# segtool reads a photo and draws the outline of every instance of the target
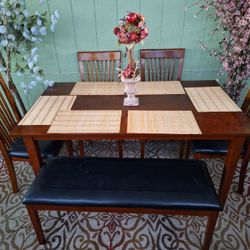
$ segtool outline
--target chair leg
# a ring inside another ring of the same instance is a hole
[[[119,158],[122,158],[123,156],[123,142],[122,141],[118,141],[117,143],[119,155]]]
[[[144,157],[145,151],[145,141],[140,141],[141,145],[141,159],[145,158]]]
[[[10,180],[13,192],[13,193],[17,193],[18,192],[18,188],[16,175],[13,162],[9,155],[8,156],[8,152],[5,146],[2,141],[1,139],[0,142],[0,150],[2,154],[2,156],[6,164]]]
[[[182,159],[184,158],[185,151],[186,145],[186,141],[180,141],[180,145],[179,158]]]
[[[69,158],[70,157],[74,156],[73,155],[73,150],[72,141],[64,141],[64,143],[65,143]]]
[[[185,141],[186,146],[185,144],[186,151],[185,149],[184,159],[189,159],[190,155],[191,147],[191,141]]]
[[[211,212],[211,215],[208,216],[207,225],[205,234],[204,241],[203,245],[202,250],[209,250],[209,248],[212,238],[216,224],[219,213],[220,212]]]
[[[8,156],[8,159],[5,159],[6,164],[9,175],[10,180],[13,192],[13,193],[17,193],[18,192],[18,188],[16,175],[13,162],[12,161]]]
[[[33,208],[32,205],[27,205],[26,208],[27,206],[28,213],[29,215],[34,229],[38,240],[40,245],[45,243],[45,239],[42,228],[39,217],[38,212],[38,211]]]
[[[189,157],[191,144],[190,141],[186,140],[184,141],[180,141],[180,149],[179,158],[182,159],[188,159]]]
[[[247,168],[250,158],[250,146],[249,144],[246,152],[243,157],[241,166],[240,171],[239,180],[238,189],[238,193],[242,195],[244,190],[244,182],[246,174]]]
[[[84,145],[82,140],[79,140],[78,143],[79,149],[79,153],[82,158],[84,155]]]

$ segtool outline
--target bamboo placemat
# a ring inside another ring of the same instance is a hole
[[[165,95],[172,94],[185,94],[185,92],[180,82],[178,81],[160,81],[156,82],[139,82],[137,85],[137,95],[162,95],[167,94]]]
[[[70,94],[71,95],[123,95],[124,91],[123,93],[124,88],[123,84],[122,84],[118,82],[77,82],[73,88]]]
[[[145,133],[145,134],[149,133],[156,134],[201,134],[201,131],[191,111],[128,111],[128,122],[127,133],[137,133],[141,134]]]
[[[193,104],[198,112],[238,112],[242,110],[230,99],[230,98],[222,89],[221,87],[196,87],[194,88],[185,88],[186,91]]]
[[[76,96],[40,96],[39,98],[19,123],[19,125],[50,125],[55,117],[59,110],[70,110],[76,98]]]
[[[123,95],[124,93],[124,83],[112,82],[77,82],[73,88],[70,94],[71,95]],[[139,82],[136,87],[137,89],[137,94],[135,95],[154,95],[177,94],[185,94],[185,92],[180,82],[178,81],[162,81],[158,82]]]
[[[121,110],[86,110],[82,111],[74,110],[68,111],[59,111],[48,131],[48,133],[120,133],[121,114]]]

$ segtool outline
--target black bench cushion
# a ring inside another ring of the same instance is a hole
[[[191,160],[154,159],[128,159],[106,158],[56,158],[51,161],[41,169],[38,175],[24,198],[23,203],[28,204],[70,205],[81,206],[107,207],[146,208],[165,209],[163,208],[175,209],[220,210],[218,199],[205,164],[203,161]]]
[[[42,158],[49,158],[57,156],[63,144],[63,142],[61,141],[50,141],[44,140],[46,141],[38,141],[39,147],[41,154]],[[17,157],[24,158],[28,159],[29,157],[24,143],[22,139],[21,138],[17,138],[11,145],[8,154],[12,157]]]
[[[227,151],[229,142],[224,140],[198,140],[192,142],[192,150],[194,153],[209,154],[214,154],[223,155],[227,154]]]

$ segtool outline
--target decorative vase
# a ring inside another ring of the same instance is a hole
[[[139,104],[139,98],[137,97],[135,97],[135,95],[137,92],[136,88],[136,84],[141,81],[141,77],[138,75],[137,77],[133,78],[124,78],[124,76],[121,77],[121,81],[123,82],[125,86],[124,87],[124,92],[126,93],[127,97],[124,98],[123,106],[138,106]]]
[[[124,90],[127,96],[124,100],[124,106],[138,106],[139,104],[138,98],[135,97],[136,91],[136,83],[140,81],[138,62],[134,58],[134,49],[135,45],[145,39],[148,35],[148,30],[146,25],[144,16],[139,13],[133,12],[128,12],[126,16],[119,20],[119,25],[114,28],[113,32],[117,36],[119,44],[123,44],[126,45],[126,54],[128,61],[127,67],[123,70],[119,69],[120,73],[119,76],[121,76],[121,81],[124,82],[125,87]]]

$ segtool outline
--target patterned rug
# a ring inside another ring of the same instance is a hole
[[[27,163],[19,162],[15,164],[20,192],[16,194],[12,193],[8,177],[4,163],[0,157],[0,250],[16,250],[32,249],[36,250],[61,249],[66,250],[77,249],[134,250],[153,250],[174,249],[191,250],[200,249],[203,241],[206,222],[206,218],[202,217],[178,216],[169,216],[137,214],[91,213],[45,211],[40,213],[41,222],[47,242],[44,246],[39,245],[37,241],[25,207],[21,204],[22,198],[34,178],[32,168]],[[250,194],[250,175],[246,177],[245,190],[243,196],[236,193],[239,169],[237,169],[228,199],[224,210],[219,217],[210,249],[241,250],[250,250]],[[177,157],[179,148],[178,144],[171,142],[153,142],[147,142],[145,156],[152,158],[172,158]],[[117,144],[113,142],[101,141],[103,142],[89,142],[86,146],[86,156],[118,157]],[[206,160],[214,185],[218,188],[223,166],[222,160]],[[138,142],[125,142],[124,157],[139,157],[140,148]],[[60,154],[65,155],[65,148]]]

